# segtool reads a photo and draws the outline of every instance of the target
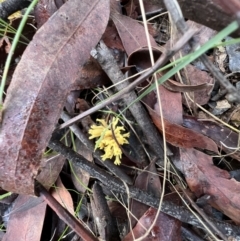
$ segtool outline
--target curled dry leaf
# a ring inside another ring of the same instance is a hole
[[[169,79],[163,83],[164,87],[171,91],[178,92],[190,92],[194,91],[205,90],[210,85],[207,83],[200,84],[194,85],[186,85],[176,81]]]
[[[109,0],[82,1],[76,0],[72,0],[66,2],[38,31],[24,53],[21,60],[16,69],[4,104],[4,113],[0,135],[0,186],[4,189],[13,192],[25,194],[34,194],[34,179],[38,172],[42,155],[61,112],[68,93],[71,89],[76,78],[79,67],[83,65],[88,58],[90,50],[95,46],[103,34],[109,18]]]

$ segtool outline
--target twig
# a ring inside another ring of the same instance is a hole
[[[240,94],[237,90],[220,72],[215,66],[207,57],[204,53],[203,55],[199,58],[212,74],[214,78],[218,80],[221,85],[225,87],[229,94],[229,101],[233,102],[235,101],[240,102]],[[176,0],[170,0],[172,1],[164,0],[165,5],[168,10],[169,11],[174,22],[182,34],[185,34],[188,30],[189,29],[184,19],[180,8]],[[197,42],[194,37],[188,42],[193,50],[194,50],[201,46],[197,43]]]
[[[99,180],[102,183],[100,184],[105,186],[109,189],[115,191],[119,193],[126,194],[126,188],[122,181],[115,177],[110,175],[100,168],[86,160],[84,157],[75,152],[71,149],[65,146],[58,140],[52,139],[49,144],[49,147],[55,151],[60,153],[64,156],[70,161],[74,162],[82,169],[87,172],[93,177]],[[176,204],[166,201],[162,202],[162,207],[161,211],[169,215],[178,219],[183,222],[187,223],[199,228],[203,229],[201,222],[186,208],[182,206],[177,206]],[[136,188],[132,186],[128,186],[128,195],[132,198],[138,201],[155,208],[158,208],[159,202],[159,198],[157,198],[143,190]],[[240,228],[236,226],[223,222],[209,218],[227,237],[232,236],[238,241],[240,241]]]
[[[73,118],[69,121],[66,122],[57,127],[61,129],[69,126],[88,115],[89,115],[103,108],[107,105],[111,104],[113,102],[125,97],[125,93],[126,94],[130,91],[132,91],[135,87],[141,83],[155,72],[162,66],[185,45],[193,36],[196,32],[190,29],[190,30],[185,33],[182,37],[174,46],[171,50],[167,50],[166,52],[162,54],[153,67],[152,67],[135,80],[134,82],[128,85],[128,86],[109,98],[103,101],[97,105],[86,111]]]
[[[36,190],[38,193],[40,197],[42,197],[51,208],[59,217],[61,219],[75,231],[83,240],[88,241],[98,241],[98,239],[90,232],[80,223],[80,219],[79,222],[71,213],[61,206],[55,198],[50,194],[48,192],[40,183],[36,181]]]
[[[19,10],[21,10],[29,6],[31,2],[32,1],[26,0],[7,0],[1,3],[0,4],[0,18],[3,19],[7,19],[10,15]]]

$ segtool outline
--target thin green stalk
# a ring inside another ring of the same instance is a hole
[[[5,199],[3,198],[9,197],[12,193],[11,192],[7,192],[7,193],[0,195],[0,200]]]
[[[0,89],[0,111],[2,111],[3,105],[3,97],[4,89],[6,82],[7,76],[9,69],[11,61],[13,55],[22,33],[22,31],[25,25],[28,18],[28,16],[33,8],[37,4],[38,0],[33,0],[27,9],[21,21],[15,36],[9,53],[5,64]]]

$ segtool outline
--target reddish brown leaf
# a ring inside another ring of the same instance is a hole
[[[159,86],[160,97],[161,101],[163,115],[165,119],[172,123],[181,125],[183,120],[182,119],[182,104],[181,93],[178,93],[167,90],[165,87],[161,86]],[[158,102],[156,100],[156,104],[154,105],[154,109],[158,112],[160,111]]]
[[[224,151],[234,158],[240,161],[240,151],[237,151],[238,147],[239,138],[239,134],[238,134],[234,132],[230,129],[224,126],[222,126],[215,122],[211,121],[201,121],[196,119],[196,118],[189,116],[184,116],[183,121],[183,126],[184,126],[199,133],[201,133],[207,136],[216,142],[220,149]]]
[[[41,240],[42,229],[45,216],[45,213],[47,204],[44,202],[42,202],[36,206],[28,209],[24,209],[20,210],[22,205],[26,204],[25,203],[30,201],[31,198],[33,200],[37,198],[21,195],[19,195],[14,204],[12,212],[10,215],[6,234],[4,236],[3,241],[24,240]]]
[[[118,31],[119,35],[121,39],[126,52],[129,55],[133,52],[140,48],[148,46],[147,45],[147,41],[145,31],[143,25],[141,25],[136,21],[126,16],[120,14],[115,11],[111,11],[111,16],[114,23]],[[152,47],[157,47],[157,45],[155,41],[151,35],[150,34],[150,39]]]
[[[107,46],[112,49],[117,49],[123,51],[124,51],[124,48],[122,44],[121,40],[119,36],[116,28],[113,22],[111,21],[110,21],[102,37],[102,39]]]
[[[72,87],[80,65],[81,67],[89,56],[90,50],[96,45],[105,29],[109,16],[109,1],[105,0],[86,1],[72,0],[66,2],[39,30],[27,48],[22,58],[15,71],[4,105],[4,113],[0,136],[0,185],[3,189],[17,193],[34,194],[34,179],[39,169],[41,156],[49,140],[60,114],[68,93]]]
[[[177,220],[165,214],[161,213],[160,213],[156,221],[156,222],[148,236],[140,240],[147,241],[153,241],[157,240],[166,241],[172,241],[170,240],[178,241],[182,240],[181,237],[181,228],[180,221]],[[130,232],[128,234],[123,240],[124,241],[130,241],[134,240],[143,236],[153,223],[154,220],[157,212],[157,210],[151,207],[145,213],[140,219],[134,229]],[[134,233],[134,238],[133,236]]]
[[[213,0],[217,5],[221,6],[222,9],[226,12],[232,15],[233,14],[235,14],[240,11],[240,5],[239,1],[235,0],[226,1],[222,0]]]
[[[150,208],[144,204],[134,200],[131,200],[131,212],[134,217],[131,216],[131,227],[134,227],[133,231],[135,238],[140,237],[146,233],[146,229],[150,228],[156,215],[157,210]],[[171,217],[166,214],[160,212],[156,222],[147,238],[142,240],[172,240],[173,237],[180,237],[179,234],[180,222],[177,220]],[[137,178],[134,186],[147,191],[151,193],[156,197],[160,197],[161,189],[161,185],[159,177],[156,169],[155,162],[152,162],[147,168],[146,172],[143,171]],[[132,231],[131,230],[124,240],[133,240]],[[136,218],[139,219],[137,222]],[[173,240],[178,240],[177,238]],[[143,226],[140,225],[143,224]]]
[[[230,179],[230,174],[226,171],[219,168],[213,165],[211,157],[203,153],[193,149],[188,149],[180,148],[180,162],[178,159],[175,163],[185,176],[188,185],[193,192],[199,197],[205,194],[210,195],[209,203],[216,208],[220,210],[229,217],[240,224],[240,201],[239,197],[240,193],[240,183],[234,179]]]
[[[217,145],[210,139],[194,131],[173,123],[171,123],[166,119],[164,119],[164,125],[166,137],[167,142],[168,142],[173,145],[178,147],[191,148],[196,147],[198,148],[210,150],[217,153],[218,151]],[[162,125],[160,116],[152,109],[148,106],[147,107],[147,108],[149,112],[154,123],[161,132],[162,132]]]
[[[109,78],[103,70],[99,64],[94,58],[90,57],[85,63],[82,67],[79,68],[76,78],[74,82],[74,88],[75,90],[79,90],[91,88],[95,88],[95,87],[108,84],[110,82]]]

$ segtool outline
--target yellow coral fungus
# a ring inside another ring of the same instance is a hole
[[[125,131],[124,127],[122,126],[117,126],[119,119],[114,117],[112,121],[112,127],[111,129],[111,124],[108,125],[105,120],[101,119],[97,119],[97,121],[101,124],[99,125],[92,125],[89,131],[90,136],[89,139],[99,138],[96,141],[95,149],[98,148],[104,150],[105,154],[101,156],[103,160],[110,159],[115,158],[114,164],[116,165],[120,165],[121,163],[122,151],[119,147],[119,145],[128,144],[127,138],[131,135],[128,133],[122,134],[121,131]],[[114,133],[114,135],[113,136],[112,129]],[[115,140],[116,137],[117,143]]]

